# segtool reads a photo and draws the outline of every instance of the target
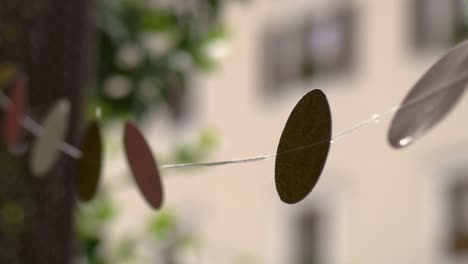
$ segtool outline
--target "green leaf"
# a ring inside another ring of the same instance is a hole
[[[2,226],[1,228],[2,232],[5,232],[10,235],[15,236],[19,234],[25,227],[25,212],[22,204],[15,202],[8,202],[3,205],[1,209],[1,222]]]
[[[208,150],[215,146],[217,143],[218,142],[217,137],[215,132],[211,130],[205,130],[201,132],[199,138],[199,144],[201,149],[204,150]]]
[[[116,215],[117,211],[114,205],[110,199],[104,191],[100,191],[97,195],[91,202],[85,205],[80,205],[77,207],[76,218],[76,226],[78,234],[81,238],[85,238],[96,237],[103,231],[103,227],[107,225]]]
[[[152,237],[157,240],[162,240],[166,238],[172,233],[175,231],[176,225],[176,221],[175,217],[171,212],[167,211],[163,211],[159,213],[150,221],[149,226],[149,231]]]
[[[136,241],[133,239],[127,238],[125,238],[120,241],[119,242],[117,247],[116,260],[121,261],[126,261],[130,260],[134,258],[136,254]]]
[[[152,32],[165,31],[176,28],[175,27],[176,22],[175,18],[166,12],[164,12],[153,10],[149,10],[144,13],[140,19],[140,28],[142,32],[148,31]]]

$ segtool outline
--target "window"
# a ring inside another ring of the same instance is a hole
[[[315,209],[311,210],[309,209],[301,214],[298,219],[297,228],[298,226],[296,235],[298,244],[297,245],[296,259],[295,264],[321,264],[326,263],[324,259],[323,248],[325,245],[322,233],[324,229],[324,222],[323,215],[319,210]]]
[[[449,209],[450,219],[449,223],[450,227],[448,231],[449,231],[449,242],[450,252],[455,255],[468,254],[468,177],[464,177],[454,182],[449,190],[449,195],[448,199],[449,203]]]
[[[331,15],[319,20],[314,24],[310,25],[306,34],[306,60],[307,58],[306,64],[318,72],[326,72],[330,73],[344,71],[351,68],[353,59],[352,61],[353,50],[352,45],[353,19],[352,13],[350,9],[342,9]]]
[[[324,15],[316,16],[312,16],[308,19],[281,27],[275,27],[267,32],[264,42],[263,50],[264,54],[264,61],[263,68],[266,90],[271,91],[279,91],[292,85],[303,84],[308,81],[317,77],[322,76],[346,73],[352,68],[354,59],[354,49],[353,45],[354,41],[355,18],[352,7],[347,6],[338,8]]]
[[[455,3],[453,4],[454,20],[454,25],[453,34],[452,38],[455,43],[459,42],[467,38],[468,36],[468,2],[464,0],[451,0]]]
[[[467,3],[465,0],[413,0],[411,8],[412,30],[410,32],[413,47],[417,50],[438,47],[446,47],[457,43],[463,40],[468,36]]]
[[[275,90],[302,79],[308,73],[305,73],[304,56],[305,50],[303,38],[304,32],[301,25],[294,25],[277,32],[273,31],[268,34],[266,38],[264,67],[265,79],[268,90]]]

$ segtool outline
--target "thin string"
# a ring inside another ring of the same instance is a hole
[[[243,163],[255,162],[277,157],[283,155],[293,152],[306,150],[307,149],[316,147],[322,144],[333,144],[339,139],[356,131],[364,128],[370,125],[379,123],[383,119],[397,112],[397,111],[406,109],[418,105],[448,89],[453,88],[462,83],[468,81],[468,73],[467,75],[454,81],[453,81],[439,89],[433,91],[413,100],[409,101],[403,105],[398,105],[393,107],[387,111],[381,113],[377,113],[373,115],[368,119],[358,123],[354,126],[335,135],[329,140],[318,141],[318,142],[308,145],[296,148],[278,153],[258,156],[254,157],[238,159],[219,161],[215,162],[197,163],[173,164],[160,166],[162,170],[193,167],[206,167],[219,166]]]
[[[172,169],[192,167],[208,167],[228,165],[234,164],[255,162],[260,161],[294,152],[300,151],[316,147],[322,144],[329,143],[333,144],[337,140],[342,137],[350,134],[358,130],[367,126],[378,122],[385,117],[397,111],[401,107],[393,107],[392,109],[383,113],[379,114],[374,114],[371,118],[361,122],[357,124],[351,128],[337,134],[333,136],[331,140],[325,140],[321,141],[311,144],[278,153],[258,156],[253,157],[221,161],[214,162],[198,163],[192,163],[176,164],[164,165],[160,168],[164,170],[168,169]]]
[[[397,111],[406,109],[422,103],[427,100],[450,88],[457,87],[464,82],[468,81],[468,73],[467,75],[452,82],[440,88],[425,95],[408,102],[403,105],[394,106],[388,111],[372,115],[371,118],[358,123],[354,126],[335,135],[329,140],[324,140],[308,145],[277,153],[252,157],[228,160],[211,162],[174,164],[164,165],[160,168],[164,169],[173,169],[191,167],[207,167],[220,166],[243,163],[257,162],[293,152],[300,151],[316,147],[322,144],[332,144],[341,138],[366,127],[372,124],[376,124],[385,118],[397,112]],[[39,137],[43,131],[43,127],[30,116],[25,115],[21,121],[21,125],[34,136]],[[65,154],[75,159],[80,159],[84,156],[80,149],[63,141],[58,144],[58,149]],[[5,110],[9,108],[12,102],[4,92],[0,90],[0,108]]]
[[[273,154],[269,155],[265,155],[253,157],[237,159],[221,161],[214,162],[198,163],[190,163],[178,164],[164,165],[160,168],[165,169],[171,169],[189,167],[209,167],[227,165],[231,164],[246,163],[255,162],[278,156],[276,155],[278,154]]]

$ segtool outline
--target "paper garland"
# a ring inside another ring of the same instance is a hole
[[[391,125],[388,136],[390,144],[396,148],[406,147],[443,119],[452,109],[465,91],[468,80],[468,42],[465,41],[450,51],[431,67],[415,85],[401,105],[394,107],[389,111],[381,114],[375,114],[369,119],[357,124],[353,127],[332,137],[331,132],[331,114],[327,98],[321,90],[314,90],[306,94],[294,108],[284,128],[278,147],[277,153],[268,155],[216,162],[166,165],[160,168],[166,169],[197,166],[216,166],[258,161],[275,157],[275,179],[277,191],[281,200],[289,204],[297,203],[307,196],[319,180],[326,161],[331,143],[341,137],[373,123],[390,114],[396,113]],[[32,174],[40,178],[46,176],[57,160],[60,151],[78,160],[77,166],[78,170],[77,187],[78,197],[84,202],[89,201],[94,197],[98,186],[102,164],[103,151],[100,127],[97,121],[91,122],[85,132],[79,149],[64,142],[64,137],[68,128],[69,102],[63,99],[57,101],[45,117],[42,126],[24,113],[27,104],[25,99],[27,92],[25,79],[21,79],[13,66],[8,65],[0,66],[0,88],[13,84],[8,97],[0,91],[0,108],[5,109],[3,132],[6,143],[10,149],[14,149],[20,141],[23,127],[36,137],[30,155],[30,167]],[[143,135],[134,124],[127,122],[124,133],[124,144],[128,162],[136,183],[146,200],[153,208],[158,209],[163,206],[164,190],[158,165]]]
[[[101,132],[99,124],[95,119],[88,126],[84,134],[80,147],[82,154],[82,158],[78,160],[78,170],[77,185],[78,197],[81,201],[86,202],[92,200],[96,193],[102,169],[103,153],[103,148]]]
[[[406,147],[425,134],[445,117],[453,108],[465,92],[468,81],[468,42],[465,41],[451,50],[432,66],[413,87],[402,103],[403,107],[397,112],[392,122],[389,132],[388,137],[390,145],[396,148],[401,148]]]
[[[60,153],[59,148],[60,143],[64,141],[65,134],[68,127],[69,114],[70,110],[70,104],[67,100],[61,99],[53,106],[47,115],[43,123],[43,128],[33,145],[30,158],[30,167],[31,171],[36,177],[45,177],[51,168],[52,168]]]
[[[153,208],[157,209],[161,208],[163,201],[163,188],[156,162],[151,150],[147,144],[144,137],[135,125],[129,122],[125,125],[124,144],[128,161],[135,180],[141,192],[147,201]]]
[[[289,204],[298,203],[308,195],[318,181],[324,167],[329,152],[331,137],[331,114],[327,98],[321,90],[313,90],[305,95],[296,105],[287,121],[279,143],[275,165],[275,179],[277,191],[282,201]],[[299,154],[297,149],[306,146],[313,145],[316,144],[314,148],[303,149]]]
[[[22,119],[25,113],[26,101],[25,103],[26,93],[26,82],[25,78],[18,78],[15,82],[10,92],[10,106],[5,110],[4,123],[4,136],[6,144],[10,150],[10,151],[14,151],[20,144],[21,139],[23,131],[21,124]]]

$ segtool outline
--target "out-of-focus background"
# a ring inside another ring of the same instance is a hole
[[[190,263],[283,264],[415,264],[467,263],[468,258],[468,136],[465,130],[468,104],[462,102],[444,122],[416,144],[405,150],[391,150],[385,138],[389,119],[355,132],[333,143],[326,167],[316,188],[307,199],[296,205],[285,205],[277,197],[274,182],[274,159],[253,163],[219,167],[162,171],[166,196],[164,210],[155,212],[145,203],[131,177],[121,146],[122,126],[115,117],[130,115],[138,120],[161,165],[169,163],[220,160],[275,153],[278,141],[287,118],[297,101],[309,90],[320,87],[327,94],[332,108],[334,135],[378,113],[384,112],[399,104],[415,82],[442,54],[465,38],[468,31],[468,2],[461,0],[342,0],[159,1],[155,0],[146,7],[134,1],[101,1],[96,15],[99,28],[96,49],[99,60],[96,89],[90,113],[96,112],[106,121],[106,166],[98,197],[90,204],[80,204],[77,209],[77,228],[79,239],[76,263],[149,263],[186,264]],[[135,18],[145,15],[144,24],[133,23]]]

